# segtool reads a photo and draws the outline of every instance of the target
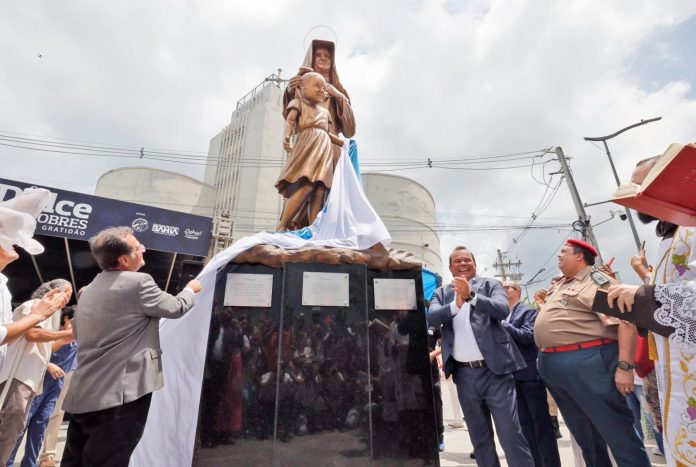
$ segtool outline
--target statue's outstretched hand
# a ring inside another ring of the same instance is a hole
[[[288,85],[288,92],[292,93],[293,91],[299,87],[302,79],[302,75],[306,74],[306,73],[315,71],[311,67],[301,66],[298,71],[298,74],[290,78]]]
[[[342,93],[331,84],[327,82],[325,89],[326,93],[331,97],[341,99],[347,99]]]
[[[291,78],[290,79],[288,85],[288,91],[291,93],[296,89],[298,88],[300,84],[302,79],[300,75],[296,75]]]
[[[283,144],[283,146],[285,150],[288,154],[291,154],[294,149],[289,140],[285,140]]]

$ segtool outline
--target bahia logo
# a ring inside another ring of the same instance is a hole
[[[154,223],[152,229],[153,233],[170,236],[178,236],[179,231],[179,227],[159,224]]]
[[[132,227],[134,231],[139,232],[143,232],[147,231],[149,224],[147,220],[143,218],[136,218],[132,223]]]
[[[203,232],[202,230],[198,230],[187,228],[184,233],[185,233],[185,238],[194,240],[198,240],[202,234]]]

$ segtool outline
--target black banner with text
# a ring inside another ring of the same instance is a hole
[[[207,256],[211,237],[212,218],[190,214],[59,189],[0,178],[0,201],[12,199],[25,188],[34,186],[48,189],[52,194],[48,205],[38,217],[36,233],[46,235],[86,241],[104,228],[116,226],[127,226],[133,229],[138,240],[149,249],[198,256]]]

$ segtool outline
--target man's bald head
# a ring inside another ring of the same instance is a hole
[[[507,296],[509,305],[511,309],[516,303],[520,301],[521,293],[521,288],[518,282],[514,281],[503,281],[503,287]]]

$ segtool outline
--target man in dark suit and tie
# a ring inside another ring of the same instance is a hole
[[[521,287],[516,281],[504,281],[503,287],[507,296],[510,313],[509,317],[501,323],[512,338],[523,357],[526,363],[526,367],[514,373],[519,421],[524,435],[528,442],[536,467],[560,467],[561,463],[553,424],[549,412],[546,389],[538,373],[536,366],[538,351],[534,341],[534,324],[538,311],[521,302]]]
[[[525,367],[525,361],[500,322],[509,316],[507,299],[501,283],[494,279],[483,278],[476,275],[476,263],[473,253],[463,246],[457,246],[449,257],[449,267],[453,277],[452,283],[438,289],[432,299],[428,315],[429,326],[441,327],[442,359],[446,375],[452,374],[474,448],[477,465],[491,467],[500,465],[495,448],[491,415],[509,467],[532,467],[534,462],[518,421],[515,384],[513,373]]]

